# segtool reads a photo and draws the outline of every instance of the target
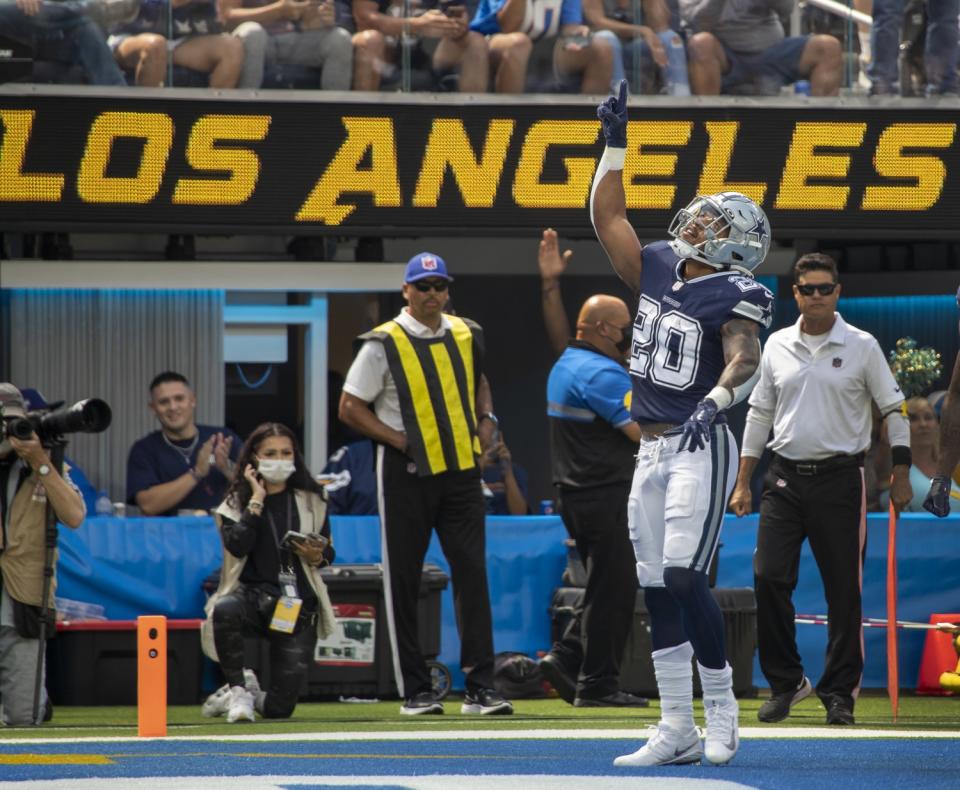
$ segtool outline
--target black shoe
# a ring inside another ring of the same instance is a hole
[[[509,715],[513,713],[513,705],[494,689],[481,689],[474,692],[467,692],[461,707],[461,714],[498,715]]]
[[[645,698],[631,694],[621,690],[602,697],[596,698],[586,698],[577,696],[573,703],[575,707],[649,707],[649,701]]]
[[[576,677],[571,675],[558,657],[550,652],[540,658],[539,665],[541,672],[562,699],[570,704],[574,704],[576,696]]]
[[[441,714],[444,712],[443,705],[433,692],[428,690],[419,692],[405,701],[400,710],[400,714],[407,715]]]
[[[855,721],[853,713],[852,706],[844,699],[838,696],[834,696],[823,700],[827,708],[826,721],[827,725],[835,725],[848,726],[855,725]]]
[[[798,688],[794,690],[776,694],[762,704],[758,711],[758,719],[763,722],[772,723],[778,722],[788,717],[792,708],[796,703],[809,696],[812,692],[812,687],[809,678],[804,676]]]

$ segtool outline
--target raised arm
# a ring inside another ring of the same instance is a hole
[[[542,240],[539,245],[538,262],[541,278],[541,295],[543,318],[551,348],[555,355],[561,354],[572,336],[569,321],[564,308],[560,287],[560,278],[573,254],[571,250],[566,250],[561,257],[556,230],[549,228],[543,232]]]
[[[642,261],[642,246],[626,215],[625,193],[622,182],[627,140],[627,80],[621,80],[618,98],[610,97],[600,105],[597,111],[606,143],[605,149],[594,177],[590,198],[590,215],[597,237],[607,254],[616,273],[635,293],[639,291]]]

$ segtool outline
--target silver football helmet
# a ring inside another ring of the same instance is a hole
[[[748,276],[763,262],[770,246],[770,226],[764,211],[750,198],[738,192],[724,192],[713,195],[697,197],[675,215],[669,228],[670,246],[682,259],[692,259],[719,270],[734,269]],[[702,239],[693,244],[684,238],[684,232],[691,228],[694,222],[700,227]]]

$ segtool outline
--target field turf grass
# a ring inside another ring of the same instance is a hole
[[[638,730],[656,722],[659,714],[658,702],[653,700],[649,708],[627,710],[575,708],[556,698],[515,701],[515,715],[506,717],[463,716],[459,713],[461,698],[451,695],[445,702],[445,716],[399,716],[399,701],[393,700],[370,703],[301,702],[291,719],[230,725],[223,718],[203,718],[200,713],[200,705],[168,707],[168,735],[195,737],[245,734],[372,732],[402,733],[407,730],[450,730],[481,729],[512,730],[613,729]],[[898,720],[893,722],[889,701],[884,694],[871,693],[860,696],[855,709],[857,727],[875,730],[960,730],[960,697],[919,696],[907,693],[901,695]],[[54,720],[40,727],[0,727],[0,741],[15,738],[59,738],[136,736],[137,712],[135,707],[76,707],[54,706]],[[825,711],[819,701],[813,696],[798,704],[789,718],[775,725],[764,725],[757,720],[756,712],[765,696],[740,700],[740,727],[770,728],[824,726]],[[697,700],[697,719],[702,723],[702,708]]]

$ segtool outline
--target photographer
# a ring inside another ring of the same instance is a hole
[[[27,418],[23,395],[13,384],[0,383],[0,414],[3,424],[0,434],[0,583],[0,705],[3,722],[8,725],[39,724],[49,705],[44,689],[41,696],[40,716],[34,720],[33,701],[38,659],[45,559],[45,538],[48,501],[59,521],[72,528],[78,527],[86,514],[81,495],[66,473],[56,469],[35,432],[27,439],[19,439],[6,429],[15,421]],[[51,579],[48,601],[53,602],[56,579]],[[47,628],[52,632],[54,618],[50,615]]]
[[[293,713],[317,635],[323,638],[333,632],[335,621],[327,590],[317,570],[334,559],[325,494],[309,473],[292,431],[280,423],[264,423],[254,430],[242,448],[237,469],[225,499],[216,512],[225,551],[219,587],[205,607],[207,618],[202,627],[203,652],[219,662],[228,683],[208,698],[201,711],[206,716],[227,715],[227,722],[254,721],[256,709],[264,718],[288,718]],[[270,642],[271,683],[267,691],[262,692],[254,674],[243,668],[244,636],[259,635]]]

